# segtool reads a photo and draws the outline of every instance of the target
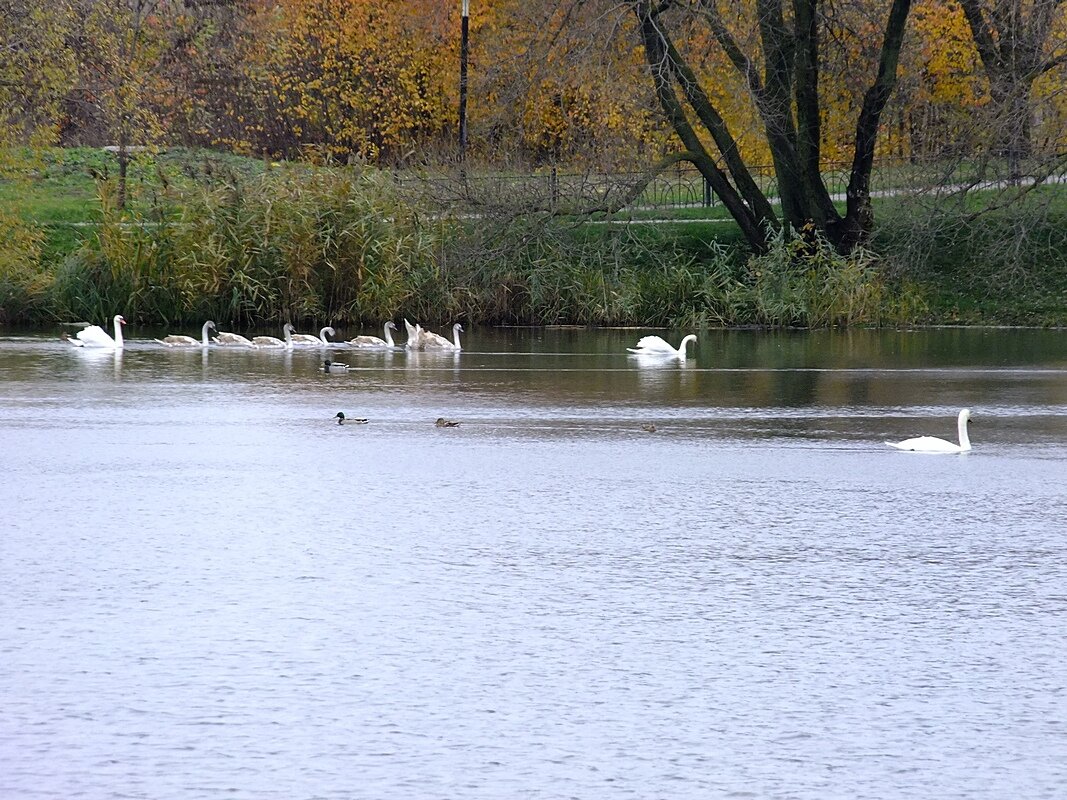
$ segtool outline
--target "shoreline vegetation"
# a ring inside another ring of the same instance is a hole
[[[204,151],[136,154],[127,207],[116,208],[113,155],[87,148],[6,152],[0,177],[0,324],[109,319],[115,312],[144,325],[188,324],[210,318],[222,324],[252,327],[284,322],[379,326],[384,319],[460,320],[467,324],[636,326],[669,328],[885,326],[926,324],[1059,326],[1067,324],[1067,185],[1055,184],[1020,193],[1011,203],[976,192],[954,201],[909,195],[877,199],[875,233],[868,246],[845,257],[814,235],[777,236],[767,254],[753,257],[721,209],[655,210],[656,224],[629,224],[651,216],[639,211],[590,216],[545,209],[517,192],[505,201],[445,206],[425,183],[370,168],[270,162]]]

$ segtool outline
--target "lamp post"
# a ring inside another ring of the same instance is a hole
[[[465,154],[467,142],[467,121],[466,116],[467,94],[467,74],[469,47],[469,0],[462,0],[461,37],[460,66],[459,111],[459,158],[462,163],[465,159]]]

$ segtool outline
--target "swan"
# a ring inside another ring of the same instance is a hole
[[[281,348],[292,349],[293,345],[292,333],[295,329],[291,323],[286,323],[283,327],[285,337],[284,341],[272,336],[259,336],[253,337],[252,342],[253,345],[260,348]]]
[[[333,362],[326,358],[323,365],[323,371],[327,373],[343,373],[349,371],[349,365],[337,362]]]
[[[338,422],[338,425],[343,425],[346,421],[355,424],[366,424],[370,421],[366,418],[346,418],[344,412],[338,412],[335,416]]]
[[[320,333],[317,337],[309,334],[304,334],[292,333],[292,345],[301,346],[329,347],[333,344],[326,339],[326,335],[335,336],[335,331],[333,327],[328,326],[320,329]]]
[[[75,338],[65,336],[66,341],[77,347],[89,347],[121,349],[125,346],[121,327],[127,323],[121,315],[115,315],[113,321],[115,335],[113,339],[102,327],[95,325],[89,325],[77,333]]]
[[[458,427],[461,424],[457,421],[453,421],[447,420],[443,417],[439,417],[435,422],[435,427],[446,428]]]
[[[192,337],[185,335],[169,335],[161,339],[155,339],[156,342],[168,347],[190,347],[197,346],[208,347],[210,343],[208,331],[215,329],[215,324],[212,320],[207,320],[202,327],[202,335],[199,341]]]
[[[463,330],[461,323],[456,323],[452,326],[453,336],[453,342],[440,335],[429,331],[421,330],[418,341],[419,346],[418,349],[436,349],[453,350],[458,351],[462,349],[460,342],[459,335]]]
[[[900,442],[885,442],[889,446],[901,450],[909,451],[935,453],[963,453],[971,450],[971,444],[969,439],[967,426],[970,418],[970,409],[964,408],[958,413],[958,432],[959,444],[935,437],[925,436],[908,439]]]
[[[679,358],[684,360],[687,356],[686,347],[689,342],[697,340],[697,336],[691,334],[683,338],[677,349],[673,347],[660,336],[645,336],[638,341],[636,348],[626,348],[629,352],[640,355],[666,356]]]
[[[384,325],[384,339],[378,337],[366,335],[357,336],[347,342],[352,347],[367,349],[374,348],[395,348],[396,346],[392,337],[392,331],[398,328],[392,321],[387,321]]]
[[[217,335],[214,341],[217,346],[236,346],[252,348],[257,347],[252,341],[242,335],[230,332],[221,332],[217,331]]]
[[[420,340],[421,340],[422,331],[421,325],[416,324],[412,325],[405,317],[404,322],[407,334],[407,340],[404,346],[410,350],[422,349]]]

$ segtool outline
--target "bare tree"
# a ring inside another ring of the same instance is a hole
[[[911,0],[892,0],[881,27],[882,37],[876,72],[866,89],[856,122],[845,214],[838,212],[821,174],[821,114],[819,82],[822,65],[820,0],[754,0],[757,53],[747,52],[731,30],[718,0],[697,0],[693,3],[670,0],[632,0],[628,5],[637,18],[639,36],[661,108],[690,160],[700,171],[729,210],[753,248],[763,251],[772,233],[786,223],[798,229],[813,225],[846,253],[865,240],[873,227],[870,182],[880,119],[896,83],[896,71]],[[773,160],[784,220],[780,219],[744,161],[737,140],[676,41],[698,26],[709,33],[744,79],[763,126],[763,132]]]
[[[1034,83],[1042,75],[1067,63],[1067,47],[1063,41],[1056,42],[1050,38],[1057,12],[1066,0],[961,0],[961,4],[989,82],[990,97],[995,118],[993,152],[1008,159],[1011,177],[1018,177],[1021,173],[1021,161],[1031,155],[1032,108],[1031,97]]]

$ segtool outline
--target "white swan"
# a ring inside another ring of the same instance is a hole
[[[254,348],[255,346],[252,341],[242,335],[230,332],[221,332],[217,331],[217,335],[214,341],[216,345],[221,346],[243,347]]]
[[[112,318],[115,334],[113,339],[101,326],[90,325],[78,332],[75,339],[66,335],[64,338],[74,346],[116,349],[121,349],[125,346],[121,327],[126,324],[124,318],[120,315],[116,315]]]
[[[968,434],[968,422],[970,418],[970,409],[964,408],[958,413],[958,432],[959,444],[935,437],[925,436],[908,439],[900,442],[885,442],[889,446],[901,450],[909,451],[935,453],[963,453],[971,450],[971,445]]]
[[[294,346],[301,346],[329,347],[334,344],[326,339],[326,335],[335,336],[335,331],[333,327],[328,326],[320,329],[320,333],[317,337],[309,334],[303,334],[293,333],[291,337]]]
[[[349,369],[349,365],[337,362],[333,362],[326,358],[323,365],[323,371],[327,373],[346,373]]]
[[[459,335],[464,329],[460,323],[456,323],[452,326],[453,336],[453,342],[440,335],[426,330],[420,330],[417,349],[439,349],[459,351],[461,347]]]
[[[392,337],[392,331],[398,328],[392,321],[387,321],[384,325],[384,339],[375,336],[363,335],[355,337],[348,341],[349,346],[359,348],[369,349],[374,348],[380,349],[385,348],[395,348],[396,346]]]
[[[682,359],[687,358],[686,347],[690,341],[696,342],[698,336],[690,334],[683,338],[679,346],[675,348],[662,338],[654,335],[641,338],[638,342],[636,348],[626,348],[629,352],[639,355],[666,356]]]
[[[215,329],[215,324],[212,320],[207,320],[202,327],[202,335],[199,341],[192,337],[185,335],[169,335],[161,339],[155,339],[156,342],[168,347],[191,347],[195,346],[208,347],[210,343],[208,331]]]
[[[417,324],[413,325],[405,318],[404,320],[407,336],[405,347],[410,350],[422,349],[420,342],[422,331],[421,325]]]
[[[252,338],[252,344],[259,348],[275,349],[279,348],[292,349],[293,345],[292,333],[295,328],[291,323],[286,323],[283,327],[285,341],[272,336],[257,336]]]

